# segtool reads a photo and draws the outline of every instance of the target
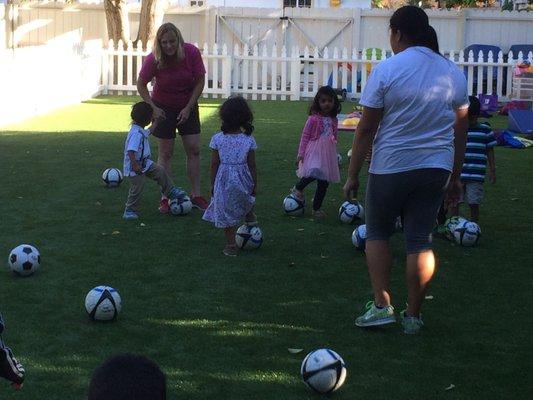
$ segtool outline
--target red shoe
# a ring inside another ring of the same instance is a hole
[[[201,210],[205,210],[208,208],[209,204],[202,196],[196,196],[191,199],[193,206],[194,207]]]
[[[167,214],[170,212],[169,201],[167,198],[162,198],[160,202],[159,211],[159,212],[163,214]]]

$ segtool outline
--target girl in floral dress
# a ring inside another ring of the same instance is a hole
[[[253,130],[253,115],[246,101],[241,97],[232,97],[223,104],[218,112],[222,122],[221,131],[213,136],[209,145],[212,150],[211,174],[212,197],[208,207],[204,214],[203,219],[213,223],[215,227],[224,229],[227,243],[223,250],[223,254],[230,256],[236,256],[238,252],[235,240],[236,227],[244,218],[248,225],[257,225],[257,219],[253,209],[255,201],[257,181],[255,158],[255,151],[257,147],[255,140],[251,135]]]

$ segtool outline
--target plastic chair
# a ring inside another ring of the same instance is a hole
[[[499,52],[502,51],[500,47],[492,45],[473,44],[464,48],[464,53],[465,61],[468,61],[470,51],[473,51],[474,62],[478,62],[479,53],[481,50],[482,54],[482,58],[483,62],[488,62],[488,56],[491,51],[493,56],[493,61],[497,61]],[[473,82],[477,85],[477,72],[478,67],[473,67]],[[483,71],[483,81],[487,81],[487,71],[485,68]],[[497,75],[497,67],[493,67],[493,79],[495,79]],[[464,67],[464,72],[467,77],[468,74],[468,67]]]
[[[533,44],[515,44],[510,47],[509,51],[512,52],[513,57],[514,61],[518,59],[519,52],[523,52],[523,59],[527,59],[529,52],[533,52]]]

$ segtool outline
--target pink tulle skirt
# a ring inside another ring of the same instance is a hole
[[[317,140],[308,142],[303,161],[301,162],[297,171],[297,175],[299,178],[310,177],[331,182],[340,182],[340,176],[337,155],[336,142],[331,140],[330,136],[321,136]]]

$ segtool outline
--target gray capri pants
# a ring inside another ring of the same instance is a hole
[[[401,215],[403,219],[403,227],[406,240],[406,250],[408,254],[418,253],[432,248],[432,233],[435,223],[437,214],[443,200],[446,188],[449,180],[450,172],[439,168],[425,168],[390,174],[369,174],[366,192],[366,204],[365,216],[367,235],[367,240],[388,240],[394,232],[396,218]]]

